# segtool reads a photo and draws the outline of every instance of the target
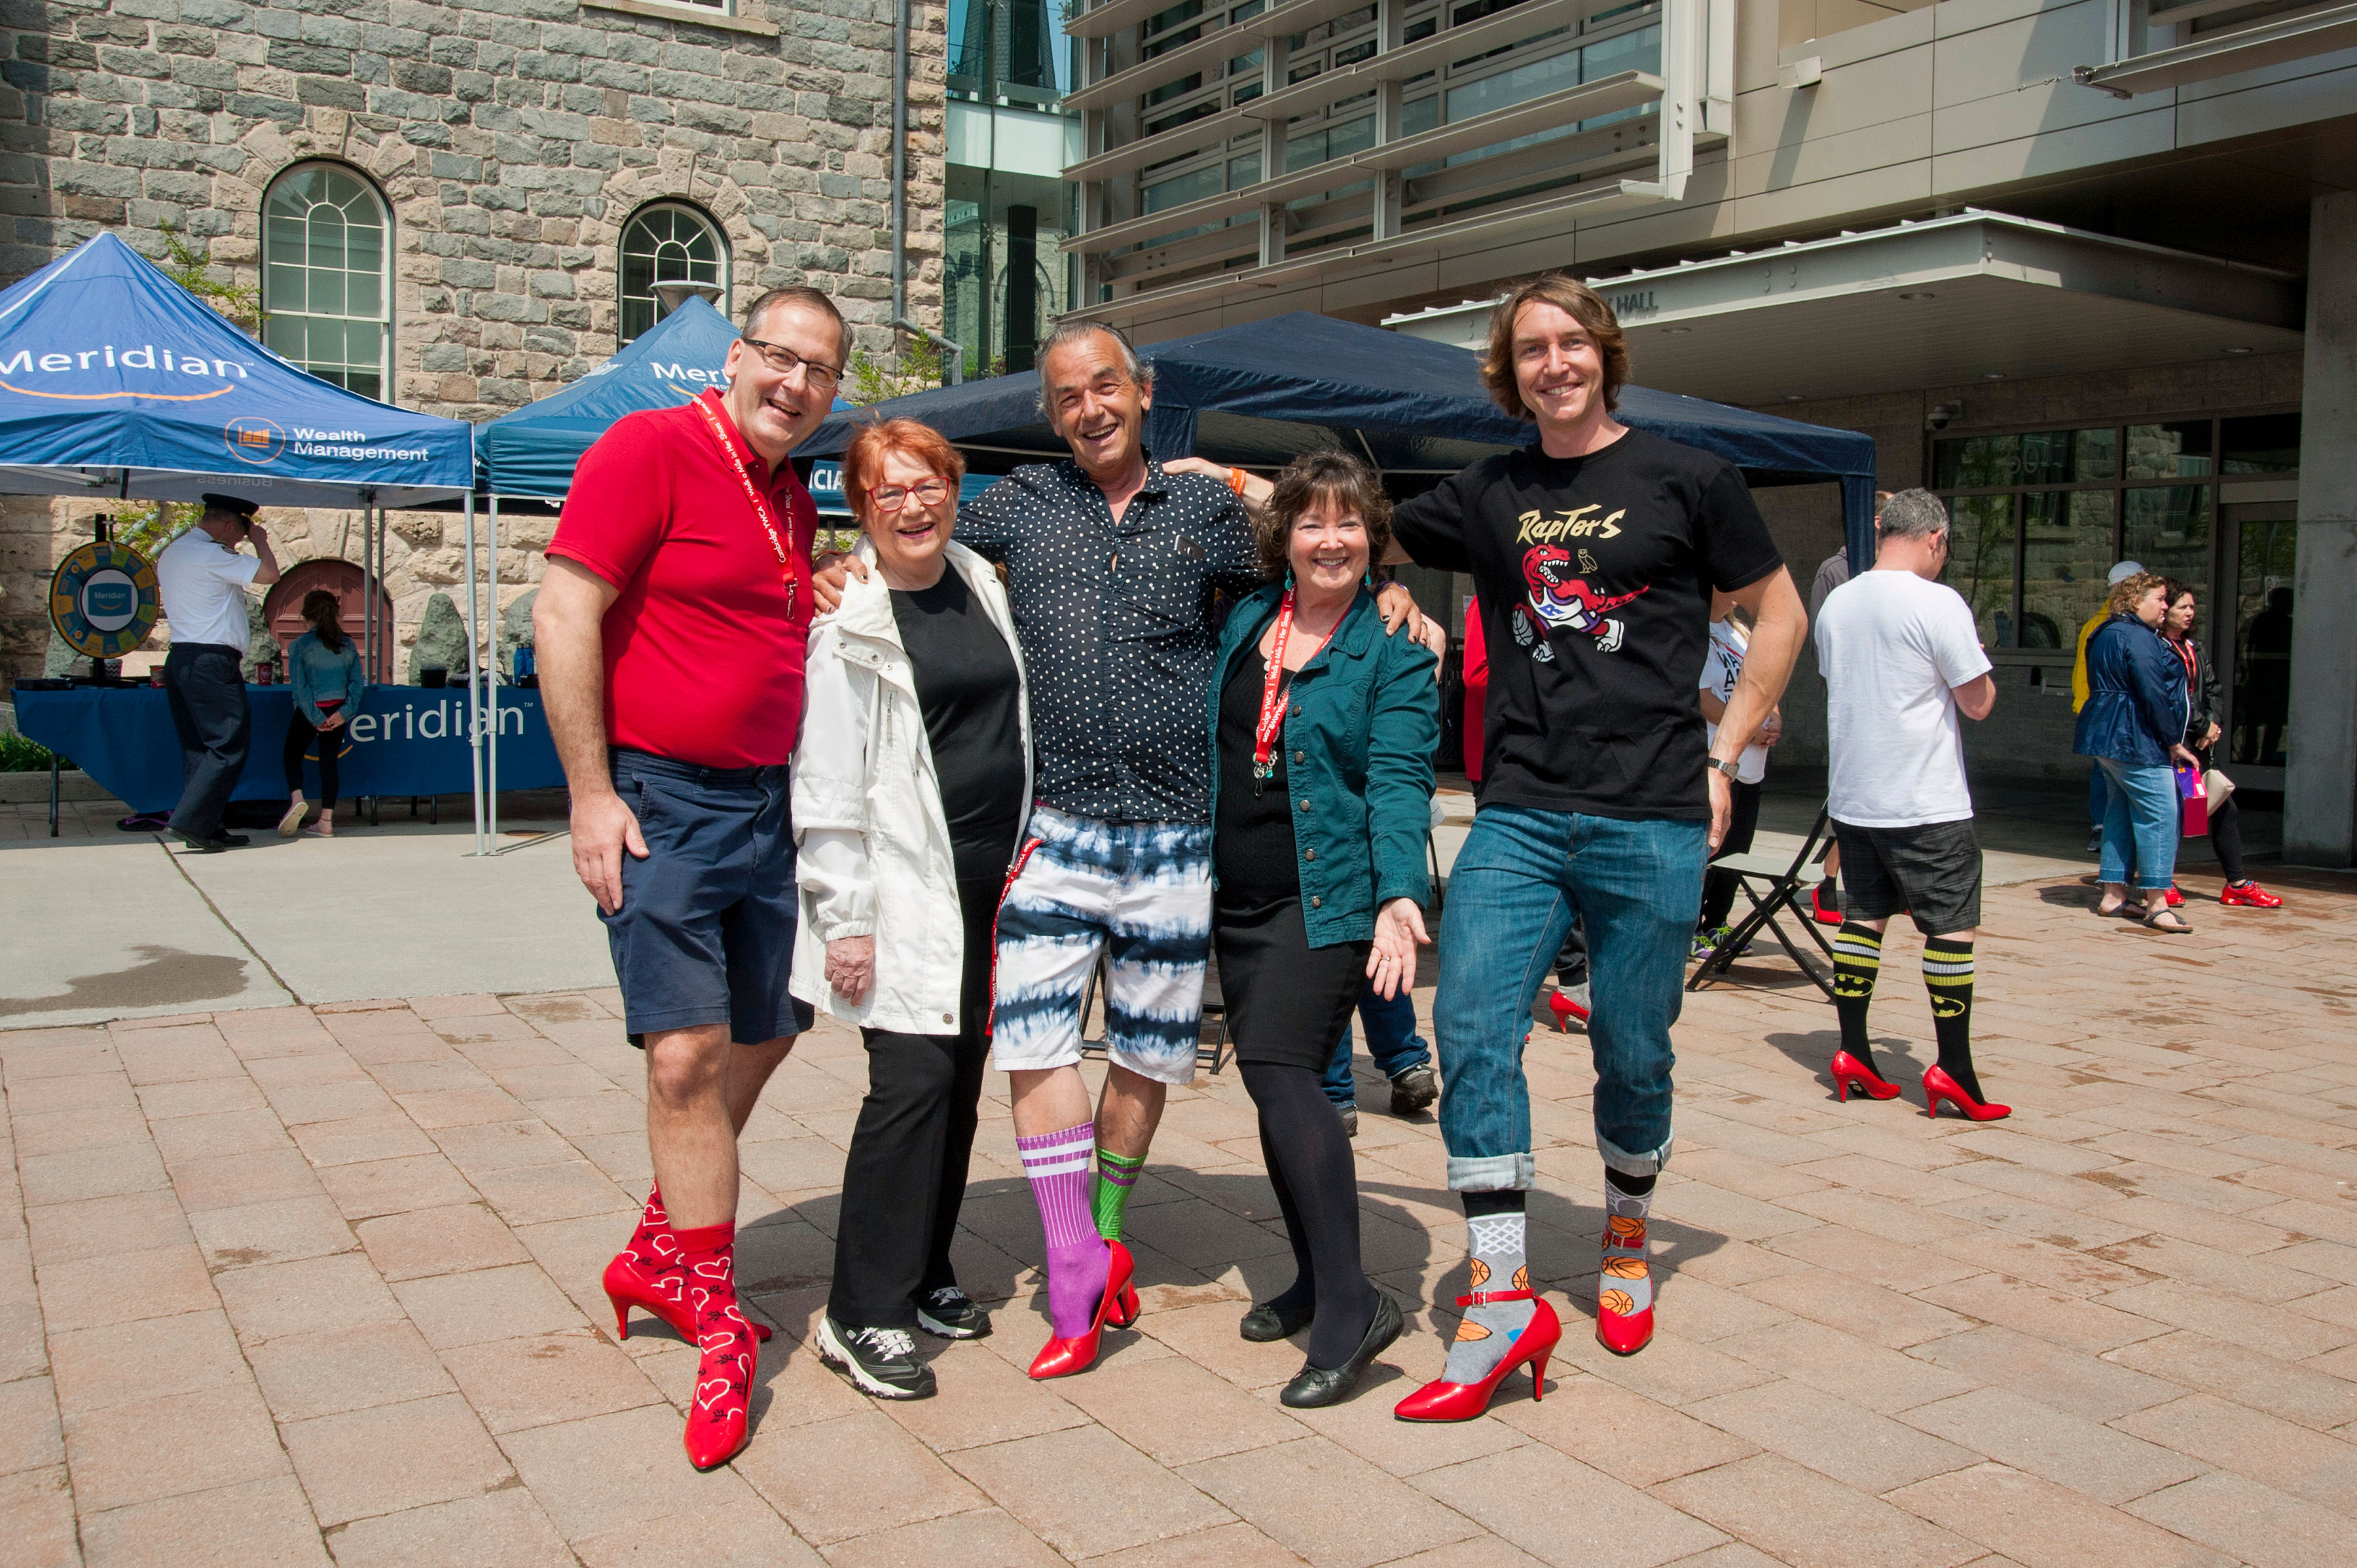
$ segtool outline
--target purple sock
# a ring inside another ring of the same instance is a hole
[[[1109,1274],[1110,1249],[1094,1224],[1088,1204],[1091,1162],[1095,1142],[1093,1123],[1087,1123],[1034,1137],[1017,1137],[1017,1147],[1041,1213],[1047,1246],[1049,1312],[1052,1332],[1060,1338],[1084,1334],[1094,1320]]]

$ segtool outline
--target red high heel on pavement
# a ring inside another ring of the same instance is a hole
[[[1936,1119],[1942,1099],[1950,1101],[1961,1115],[1976,1122],[1993,1121],[2009,1116],[2010,1109],[2007,1105],[1975,1101],[1943,1069],[1935,1066],[1926,1070],[1922,1079],[1930,1115]]]
[[[749,1442],[749,1386],[758,1368],[758,1345],[737,1303],[733,1276],[733,1221],[678,1234],[701,1358],[682,1437],[685,1453],[697,1471],[712,1470],[734,1458]]]
[[[1853,1090],[1878,1101],[1885,1101],[1898,1096],[1901,1091],[1900,1085],[1884,1079],[1846,1049],[1837,1050],[1829,1069],[1835,1081],[1839,1101],[1846,1102]]]
[[[1033,1380],[1047,1380],[1088,1370],[1097,1357],[1101,1335],[1115,1309],[1125,1302],[1134,1322],[1137,1302],[1130,1283],[1135,1265],[1126,1249],[1118,1241],[1110,1242],[1110,1265],[1106,1286],[1092,1323],[1085,1334],[1066,1337],[1050,1337],[1039,1352],[1028,1370]]]
[[[1844,916],[1838,908],[1827,909],[1823,901],[1824,882],[1820,882],[1810,889],[1810,913],[1813,919],[1821,924],[1838,926],[1844,922]]]
[[[1459,1307],[1497,1301],[1533,1300],[1536,1304],[1534,1316],[1520,1331],[1503,1359],[1478,1383],[1462,1384],[1436,1380],[1406,1396],[1394,1407],[1394,1419],[1412,1422],[1444,1423],[1467,1421],[1483,1414],[1496,1390],[1510,1371],[1527,1361],[1534,1376],[1533,1400],[1536,1403],[1543,1396],[1546,1365],[1561,1338],[1561,1323],[1549,1303],[1533,1291],[1485,1292],[1456,1298]]]
[[[1549,1009],[1553,1015],[1557,1032],[1567,1033],[1575,1021],[1585,1029],[1590,1018],[1590,1009],[1581,1004],[1562,989],[1555,989],[1549,999]]]
[[[633,1305],[661,1319],[691,1344],[696,1337],[695,1317],[685,1298],[685,1281],[680,1247],[672,1231],[658,1189],[651,1189],[638,1229],[629,1243],[608,1265],[601,1285],[616,1313],[618,1341],[629,1337],[629,1311]],[[772,1337],[768,1325],[747,1318],[757,1342]]]
[[[1105,1321],[1108,1326],[1126,1329],[1134,1326],[1141,1315],[1141,1306],[1136,1291],[1133,1284],[1125,1284]]]

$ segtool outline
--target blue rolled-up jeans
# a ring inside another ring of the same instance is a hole
[[[1388,1002],[1380,996],[1370,983],[1362,988],[1357,1005],[1358,1016],[1366,1033],[1368,1051],[1378,1069],[1388,1079],[1416,1067],[1429,1064],[1431,1058],[1426,1043],[1416,1034],[1416,1019],[1412,993],[1405,985]],[[1338,1106],[1355,1104],[1355,1084],[1351,1065],[1353,1044],[1351,1029],[1346,1025],[1328,1066],[1323,1085],[1329,1100]]]
[[[1521,1054],[1531,1025],[1529,1004],[1576,918],[1584,919],[1595,1004],[1587,1031],[1598,1078],[1593,1101],[1598,1146],[1607,1165],[1628,1176],[1653,1175],[1666,1162],[1672,1141],[1672,1048],[1670,1031],[1681,1010],[1687,952],[1700,904],[1707,849],[1707,823],[1663,819],[1631,821],[1498,804],[1481,808],[1451,871],[1439,940],[1441,972],[1434,1015],[1443,1090],[1440,1120],[1452,1190],[1526,1189],[1534,1184],[1530,1109]]]
[[[2164,889],[2172,885],[2175,859],[2182,825],[2182,811],[2172,768],[2166,766],[2138,767],[2100,757],[2096,763],[2110,785],[2098,876],[2105,884],[2127,884],[2132,875],[2138,891]]]

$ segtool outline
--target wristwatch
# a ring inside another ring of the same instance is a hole
[[[1706,757],[1706,768],[1724,773],[1730,781],[1739,781],[1740,762],[1731,762],[1715,757]]]

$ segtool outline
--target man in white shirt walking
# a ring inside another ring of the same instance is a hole
[[[250,744],[251,716],[242,670],[250,634],[245,585],[268,585],[281,575],[269,538],[253,521],[259,505],[241,498],[208,492],[201,519],[158,554],[156,569],[163,612],[171,628],[172,640],[165,666],[165,686],[183,756],[186,787],[169,822],[169,832],[198,854],[246,844],[247,837],[222,832],[222,815],[242,772]],[[251,541],[256,553],[249,557],[236,547]]]
[[[1934,1016],[1939,1064],[1923,1074],[1927,1101],[1934,1116],[1943,1098],[1974,1121],[2000,1119],[2009,1108],[1986,1103],[1972,1065],[1969,1033],[1982,875],[1957,714],[1984,719],[1995,706],[1996,690],[1970,608],[1959,594],[1936,581],[1949,556],[1950,521],[1943,502],[1921,489],[1895,494],[1882,509],[1875,567],[1828,594],[1815,628],[1820,663],[1828,683],[1831,815],[1842,854],[1843,923],[1835,940],[1835,1003],[1843,1041],[1830,1070],[1844,1101],[1855,1088],[1879,1101],[1900,1093],[1875,1068],[1866,1023],[1889,918],[1908,912],[1926,939],[1922,967]]]

